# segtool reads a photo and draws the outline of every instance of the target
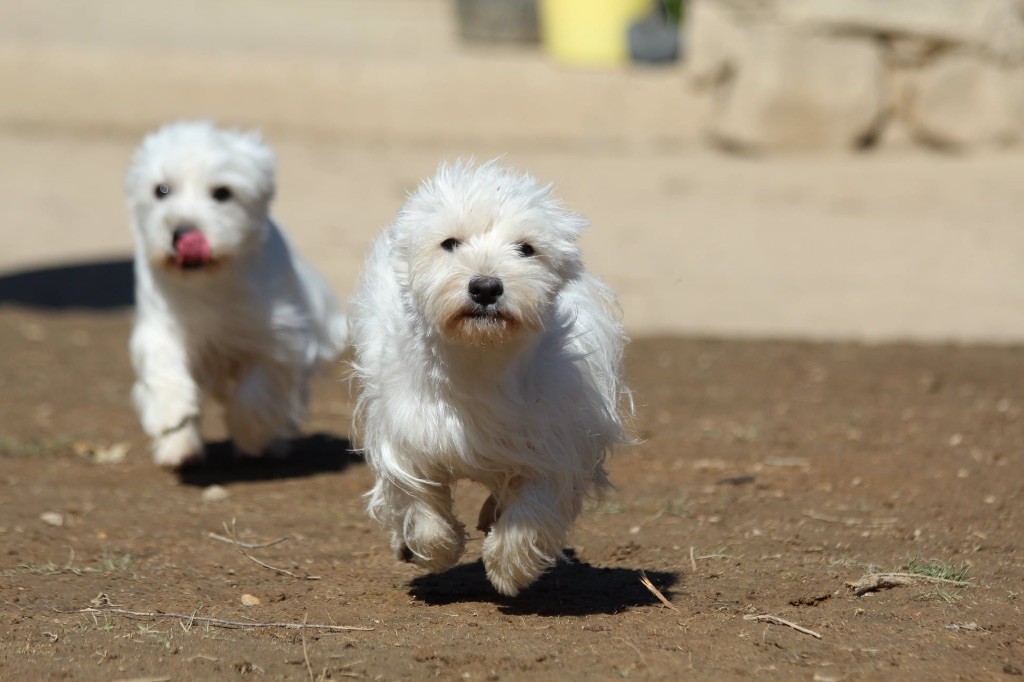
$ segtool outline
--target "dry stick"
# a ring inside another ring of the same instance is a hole
[[[275,567],[265,563],[246,553],[239,550],[241,554],[255,563],[263,567],[281,574],[287,575],[296,579],[313,580],[320,580],[322,576],[301,576],[285,569]]]
[[[315,682],[315,677],[313,672],[308,654],[306,640],[304,635],[304,631],[300,631],[301,641],[304,660],[311,682]],[[307,621],[307,614],[304,614],[303,621],[303,625],[305,625]]]
[[[805,634],[807,634],[817,639],[822,639],[822,635],[816,632],[794,623],[771,614],[760,614],[758,615],[745,615],[743,620],[772,623],[787,626]]]
[[[207,537],[215,540],[247,549],[263,548],[270,547],[290,539],[290,535],[281,536],[271,541],[264,543],[246,543],[217,534],[210,532]]]
[[[689,552],[689,556],[692,568],[695,574],[698,569],[696,562],[695,555],[695,548],[691,545]]]
[[[831,523],[836,523],[849,526],[857,526],[861,525],[872,526],[882,526],[892,524],[897,522],[898,518],[889,518],[870,520],[872,519],[843,518],[825,515],[812,511],[805,511],[803,516],[819,521]]]
[[[846,582],[847,586],[854,590],[855,596],[862,596],[868,593],[911,584],[917,580],[934,583],[949,584],[959,587],[970,587],[970,581],[961,581],[932,576],[902,572],[892,572],[890,573],[876,573],[867,575],[855,582]]]
[[[61,613],[113,613],[132,617],[151,618],[169,618],[206,623],[213,626],[233,629],[256,628],[277,628],[297,630],[311,629],[332,632],[355,631],[374,631],[373,627],[346,626],[318,624],[275,622],[251,622],[233,621],[203,616],[172,613],[148,612],[139,612],[115,608],[87,608],[71,611],[57,611]]]
[[[901,577],[886,577],[876,574],[866,576],[855,582],[847,582],[846,585],[850,588],[854,590],[854,594],[859,597],[871,592],[875,592],[900,586],[913,584],[911,580]]]
[[[263,562],[244,551],[238,542],[234,530],[234,519],[232,519],[232,525],[230,529],[226,523],[223,524],[225,531],[228,532],[232,542],[240,554],[261,566],[268,569],[297,579],[314,580],[320,580],[322,576],[301,576],[285,569],[275,567]]]
[[[888,573],[870,574],[888,578],[907,578],[921,580],[928,582],[951,584],[959,586],[969,586],[971,582],[964,580],[957,580],[914,573],[902,572],[886,572]]]
[[[668,608],[679,613],[679,609],[672,604],[653,584],[648,578],[642,569],[640,572],[640,582],[664,605]]]

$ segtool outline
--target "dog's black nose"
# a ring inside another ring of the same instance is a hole
[[[470,298],[479,305],[484,306],[490,305],[496,302],[503,293],[503,285],[501,280],[493,277],[475,277],[470,280],[468,287]]]
[[[198,230],[195,226],[188,224],[181,224],[172,232],[172,248],[177,248],[178,242],[187,234]]]

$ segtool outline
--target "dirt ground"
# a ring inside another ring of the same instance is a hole
[[[1022,551],[1024,348],[821,344],[660,338],[635,340],[628,352],[628,375],[637,396],[640,445],[617,452],[610,467],[619,491],[583,514],[567,562],[517,599],[502,599],[486,582],[479,558],[480,534],[473,531],[464,563],[443,575],[427,575],[391,559],[384,534],[364,516],[361,496],[371,481],[366,467],[346,449],[351,403],[339,369],[319,383],[308,432],[289,461],[227,464],[224,444],[214,446],[211,465],[177,476],[153,467],[126,398],[131,378],[125,351],[129,313],[42,313],[7,307],[0,311],[0,677],[11,680],[214,679],[614,679],[743,678],[825,680],[874,679],[1011,679],[1024,671],[1024,555]],[[967,586],[923,581],[857,597],[845,582],[929,560],[966,571]],[[343,631],[216,627],[202,617],[242,622],[332,624],[366,629]],[[210,537],[233,524],[239,541],[274,545],[241,550]],[[457,499],[463,517],[472,517],[483,495],[466,485]],[[820,639],[789,627],[745,618],[770,613],[820,634]],[[640,582],[642,571],[672,604],[667,609]],[[185,614],[183,619],[125,615],[112,610]],[[119,443],[131,445],[126,458],[117,462]],[[243,606],[242,595],[257,597],[259,605]]]

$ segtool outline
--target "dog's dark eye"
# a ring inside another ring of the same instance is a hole
[[[158,184],[154,189],[154,196],[159,200],[164,198],[169,195],[171,191],[168,185],[164,184]]]
[[[218,202],[225,202],[231,199],[233,195],[231,189],[225,186],[220,186],[212,189],[211,195],[214,200]]]
[[[516,246],[519,254],[523,257],[529,257],[535,255],[535,250],[533,246],[527,243],[523,243]]]
[[[455,238],[448,238],[441,243],[441,247],[448,252],[453,252],[457,247],[461,245],[461,241]]]

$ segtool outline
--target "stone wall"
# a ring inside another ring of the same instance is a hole
[[[721,145],[743,151],[806,150],[841,150],[908,142],[953,150],[1000,146],[1024,147],[1024,0],[692,0],[687,20],[688,82],[711,100],[708,134]]]

